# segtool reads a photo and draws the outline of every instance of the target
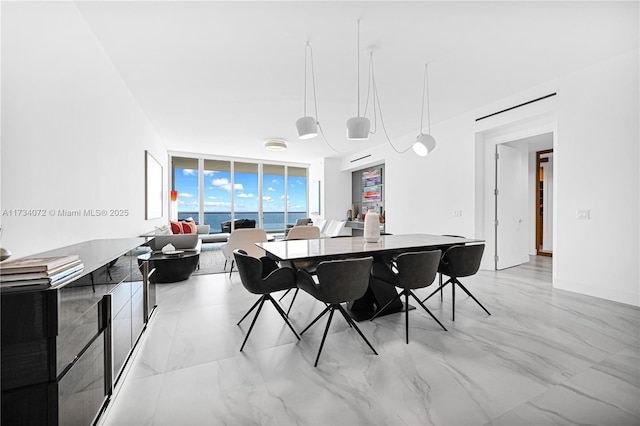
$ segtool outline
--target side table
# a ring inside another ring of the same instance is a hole
[[[137,257],[139,265],[144,261],[149,261],[149,270],[155,268],[155,272],[150,277],[151,283],[169,283],[181,281],[188,279],[197,268],[199,263],[199,258],[200,252],[193,250],[187,250],[177,254],[164,254],[161,252],[151,252],[143,254]]]

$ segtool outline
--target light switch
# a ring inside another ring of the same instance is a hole
[[[590,219],[590,210],[586,209],[588,210],[576,210],[576,219],[581,220],[586,220]]]

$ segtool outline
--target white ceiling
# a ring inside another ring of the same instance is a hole
[[[319,138],[303,141],[297,139],[294,122],[303,115],[304,45],[310,40],[314,53],[319,119],[331,144],[342,151],[362,150],[368,144],[386,143],[380,131],[368,143],[345,140],[345,121],[356,114],[356,48],[357,22],[360,18],[361,102],[366,96],[368,48],[373,47],[376,79],[387,131],[398,148],[408,147],[419,130],[424,63],[429,62],[431,120],[437,123],[634,48],[638,48],[638,2],[501,2],[436,2],[426,1],[346,2],[238,1],[78,2],[78,8],[169,150],[301,162],[336,154]],[[290,143],[286,153],[265,152],[261,142],[270,137],[282,137]]]

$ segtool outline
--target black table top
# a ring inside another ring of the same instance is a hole
[[[196,250],[178,250],[178,253],[172,254],[165,254],[161,252],[148,252],[138,256],[137,258],[141,260],[167,260],[178,259],[188,257],[192,257],[200,254],[200,252]]]
[[[385,254],[415,250],[425,250],[436,249],[458,244],[482,243],[484,240],[425,234],[399,234],[397,235],[382,235],[377,243],[366,243],[363,237],[348,237],[326,238],[307,240],[288,240],[272,242],[256,243],[256,245],[264,249],[269,256],[277,260],[293,260],[331,258],[348,256],[359,257],[364,256]]]

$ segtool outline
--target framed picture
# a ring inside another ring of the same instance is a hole
[[[362,203],[378,203],[382,201],[382,185],[373,185],[375,186],[370,186],[362,188]]]
[[[161,218],[163,213],[163,173],[161,164],[147,151],[145,151],[145,220]]]

